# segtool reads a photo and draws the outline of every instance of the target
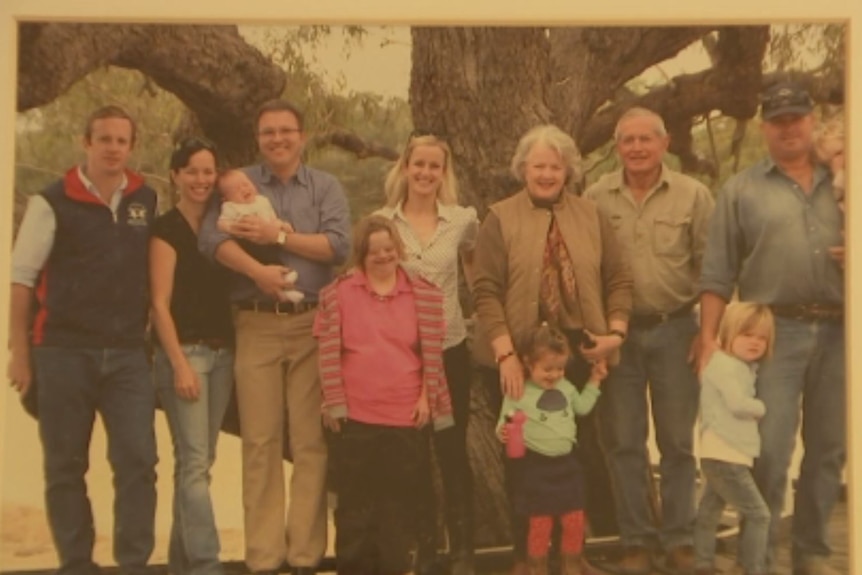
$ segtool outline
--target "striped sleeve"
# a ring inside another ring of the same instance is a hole
[[[435,430],[440,430],[454,425],[451,402],[447,384],[443,362],[443,343],[445,335],[445,324],[443,304],[444,297],[442,291],[431,283],[421,278],[414,278],[412,285],[416,304],[423,369],[423,381],[428,395],[428,399]]]
[[[319,305],[314,325],[314,335],[318,340],[318,359],[323,399],[323,408],[328,415],[333,418],[342,418],[347,417],[347,406],[341,368],[341,351],[342,347],[340,310],[338,303],[338,279],[321,290],[319,296]]]

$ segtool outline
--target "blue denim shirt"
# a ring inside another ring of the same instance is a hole
[[[831,177],[825,167],[815,166],[812,193],[808,195],[770,159],[765,159],[728,180],[718,195],[715,209],[711,220],[699,287],[700,292],[711,291],[729,300],[738,285],[740,299],[768,304],[827,303],[843,303],[843,271],[827,252],[829,247],[843,244],[843,215],[833,195]]]
[[[327,263],[313,261],[284,250],[279,251],[282,264],[296,270],[299,275],[295,288],[303,292],[307,301],[317,301],[319,290],[334,279],[333,265],[338,265],[346,261],[350,248],[350,215],[348,201],[338,180],[331,174],[302,165],[289,181],[283,183],[264,163],[243,168],[260,193],[269,199],[279,219],[290,223],[297,232],[307,234],[325,234],[335,255],[333,262]],[[220,211],[220,201],[213,201],[210,205],[201,226],[199,237],[199,247],[206,256],[213,259],[219,245],[231,236],[218,230],[216,224]],[[271,297],[262,293],[250,278],[234,273],[235,278],[231,290],[231,301],[251,300],[272,301]]]

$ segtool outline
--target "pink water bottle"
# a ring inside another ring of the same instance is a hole
[[[526,449],[524,440],[523,427],[526,417],[525,413],[519,409],[506,416],[506,423],[505,423],[507,435],[506,448],[506,453],[509,458],[520,458],[525,455]]]

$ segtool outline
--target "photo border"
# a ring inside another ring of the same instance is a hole
[[[331,24],[450,25],[672,25],[712,23],[741,24],[824,21],[840,21],[848,23],[847,85],[846,102],[862,105],[862,35],[858,30],[862,24],[862,4],[856,0],[816,0],[797,6],[787,1],[765,0],[752,4],[751,0],[725,0],[706,3],[659,0],[646,4],[629,0],[603,0],[585,4],[570,0],[565,3],[553,0],[489,1],[437,0],[419,5],[393,0],[327,0],[293,2],[289,4],[275,0],[217,1],[176,3],[169,0],[126,0],[122,3],[82,0],[73,5],[66,0],[0,0],[0,86],[6,86],[0,92],[0,190],[0,217],[12,218],[14,181],[14,128],[16,121],[17,22],[29,20],[188,23],[239,23],[253,25],[327,23]],[[853,355],[853,343],[862,340],[862,306],[849,297],[852,286],[862,286],[862,249],[851,249],[862,240],[862,199],[854,201],[854,194],[862,193],[856,171],[862,174],[862,145],[852,145],[862,141],[862,113],[848,107],[848,215],[846,238],[849,245],[847,267],[847,321],[848,467],[848,548],[851,572],[862,575],[862,452],[852,456],[862,445],[862,387],[862,355]],[[11,225],[0,226],[0,322],[0,361],[3,383],[8,384],[5,373],[7,363],[9,280],[9,258],[11,250]],[[0,395],[0,497],[3,493],[4,441],[14,437],[14,431],[5,428],[7,406],[5,390]],[[759,14],[752,14],[752,6],[756,6]]]

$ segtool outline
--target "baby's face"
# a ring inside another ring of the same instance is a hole
[[[820,161],[826,164],[830,164],[838,156],[842,156],[843,159],[844,144],[843,139],[833,135],[821,137],[815,144],[815,151],[817,156]]]
[[[247,204],[253,203],[257,193],[255,186],[245,174],[238,171],[234,171],[222,177],[219,183],[219,188],[223,196],[224,200],[236,203]]]
[[[834,154],[830,160],[829,164],[832,172],[836,174],[844,170],[845,162],[843,150]]]

